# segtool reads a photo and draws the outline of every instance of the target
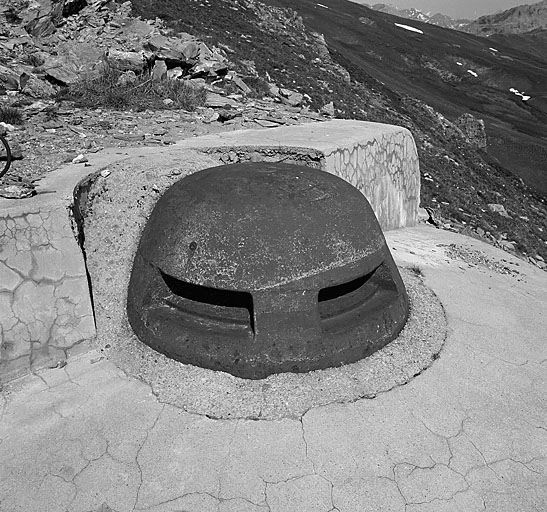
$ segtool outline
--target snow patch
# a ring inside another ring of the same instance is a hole
[[[492,47],[490,47],[489,50],[493,51],[491,52],[496,52],[497,54],[498,50]]]
[[[475,71],[471,70],[468,69],[467,72],[473,76],[476,77],[478,77],[478,75]]]
[[[462,66],[463,66],[463,63],[459,62],[456,62],[457,65]]]
[[[396,23],[394,23],[394,25],[400,28],[402,28],[406,30],[421,34],[423,34],[423,31],[419,29],[407,25]]]
[[[319,3],[318,3],[315,5],[322,7],[326,9],[329,9],[329,7]]]
[[[514,88],[510,88],[509,91],[518,96],[524,101],[527,101],[531,99],[531,96],[527,95],[523,92],[519,92],[518,90]]]

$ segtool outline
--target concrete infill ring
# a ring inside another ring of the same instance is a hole
[[[190,151],[182,159],[177,155],[169,165],[165,163],[152,174],[149,163],[143,159],[134,162],[114,164],[109,167],[111,173],[107,179],[98,179],[87,193],[93,198],[85,212],[85,246],[89,273],[91,278],[98,334],[97,343],[105,355],[128,375],[148,383],[158,399],[192,413],[218,418],[276,419],[288,417],[299,418],[310,409],[332,403],[352,402],[362,398],[371,398],[406,383],[430,366],[438,356],[447,335],[446,319],[440,302],[415,271],[400,269],[410,300],[410,317],[404,329],[397,338],[370,357],[349,365],[304,373],[281,373],[259,380],[242,379],[223,372],[208,370],[174,361],[153,350],[139,340],[130,327],[126,315],[127,288],[133,258],[140,232],[155,201],[155,195],[185,174],[219,163],[212,156]]]
[[[214,371],[180,363],[163,356],[142,343],[132,332],[125,318],[124,322],[123,335],[110,338],[105,351],[110,359],[127,374],[148,383],[159,400],[189,412],[220,419],[244,418],[257,420],[261,419],[298,418],[313,408],[333,403],[353,402],[359,399],[373,398],[394,388],[405,384],[428,368],[438,357],[447,335],[447,325],[443,309],[437,297],[412,270],[400,269],[411,301],[411,312],[408,322],[399,336],[385,347],[369,357],[349,365],[304,373],[285,373],[272,375],[265,379],[257,380],[240,379],[227,373]]]

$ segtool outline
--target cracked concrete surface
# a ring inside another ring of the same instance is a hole
[[[48,205],[48,207],[26,209],[21,207],[9,210],[0,219],[0,333],[2,338],[0,348],[0,374],[2,382],[42,366],[53,366],[66,359],[69,353],[90,349],[86,342],[95,336],[95,326],[88,289],[87,275],[82,255],[70,227],[66,208]]]
[[[419,265],[427,285],[439,296],[446,310],[450,333],[440,357],[430,368],[406,384],[370,399],[313,408],[301,417],[272,420],[215,420],[160,403],[147,385],[122,373],[111,362],[92,353],[70,360],[66,367],[38,372],[5,388],[0,398],[0,512],[183,512],[361,512],[367,510],[391,512],[539,512],[547,509],[547,317],[546,274],[495,249],[465,237],[424,227],[389,232],[386,237],[399,265]],[[517,272],[503,275],[487,268],[461,266],[461,262],[448,258],[442,246],[447,242],[468,246],[513,266]]]

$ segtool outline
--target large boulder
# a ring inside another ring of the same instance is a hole
[[[0,65],[0,88],[6,90],[19,90],[20,84],[19,78],[19,74],[10,68]]]
[[[32,20],[25,25],[25,29],[28,33],[34,37],[46,37],[52,34],[56,31],[55,25],[50,18],[46,16],[47,17],[38,17]]]
[[[52,55],[46,56],[45,61],[42,65],[37,68],[37,72],[45,74],[52,80],[60,85],[69,85],[78,81],[84,76],[90,76],[94,74],[103,61],[103,52],[95,45],[88,43],[69,42],[58,46],[57,51],[58,55]]]
[[[147,63],[145,56],[143,52],[138,52],[124,51],[113,49],[109,49],[105,55],[105,62],[112,68],[121,71],[132,71],[138,74],[143,71]]]
[[[64,1],[44,0],[38,0],[31,3],[29,7],[22,14],[22,23],[28,34],[34,37],[46,37],[52,34],[56,31],[56,26],[62,17],[64,5]]]
[[[39,99],[40,98],[52,98],[57,92],[56,88],[51,84],[45,80],[43,80],[32,74],[28,74],[24,73],[20,78],[21,84],[21,92],[33,98]]]
[[[156,58],[162,60],[178,65],[186,63],[194,63],[200,55],[200,47],[196,41],[192,40],[182,40],[178,38],[170,38],[160,35],[153,35],[146,44],[146,47],[155,54]]]
[[[161,81],[166,79],[167,77],[167,66],[164,61],[160,60],[156,60],[153,67],[151,74],[151,77],[153,81]]]
[[[291,106],[299,106],[302,102],[303,98],[303,94],[284,88],[279,89],[281,99],[285,103]]]

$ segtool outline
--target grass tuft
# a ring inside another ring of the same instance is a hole
[[[86,77],[80,81],[60,91],[57,97],[60,100],[72,100],[78,105],[84,107],[100,107],[121,110],[131,109],[142,110],[146,108],[161,109],[181,109],[192,111],[205,103],[207,94],[204,88],[194,86],[185,80],[171,80],[153,81],[147,73],[140,74],[134,80],[127,83],[120,82],[121,72],[105,66],[98,75]],[[164,100],[171,100],[167,106]]]
[[[251,77],[253,76],[244,78],[245,84],[251,89],[251,93],[248,94],[252,98],[262,99],[264,97],[270,95],[270,91],[268,83],[260,77]]]
[[[417,265],[412,265],[408,267],[408,270],[414,274],[418,277],[423,277],[423,273],[421,268]]]
[[[0,106],[0,122],[7,123],[13,125],[22,125],[24,121],[22,112],[18,108],[11,106]]]

